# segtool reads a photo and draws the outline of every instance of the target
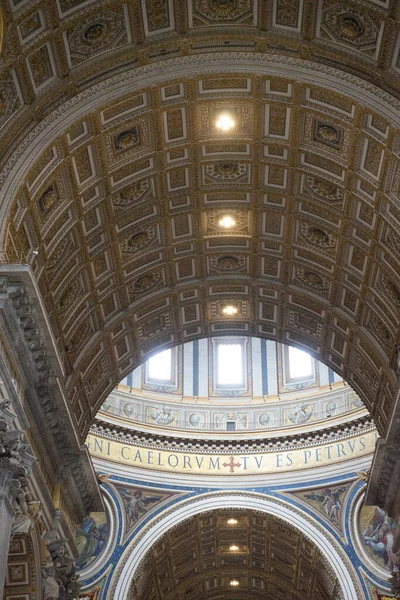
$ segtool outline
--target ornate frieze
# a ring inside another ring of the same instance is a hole
[[[97,487],[85,450],[78,446],[66,404],[66,393],[56,379],[62,375],[62,367],[52,344],[52,339],[48,329],[48,323],[41,307],[41,300],[36,292],[28,269],[19,267],[12,271],[3,268],[0,280],[1,328],[5,343],[18,348],[18,360],[24,368],[21,374],[24,380],[26,398],[37,421],[30,426],[42,430],[41,423],[47,422],[46,436],[35,435],[35,441],[42,452],[47,452],[49,459],[53,458],[57,478],[63,480],[66,486],[69,508],[73,514],[83,512],[94,506],[100,506]],[[19,504],[21,508],[27,504],[22,495]],[[15,444],[21,443],[15,438]],[[21,519],[25,516],[22,510]],[[61,298],[61,308],[64,305]]]
[[[121,425],[113,424],[98,417],[90,429],[90,435],[98,436],[111,440],[122,441],[126,438],[130,443],[140,446],[158,449],[176,447],[191,453],[200,450],[207,454],[228,452],[238,454],[245,452],[255,452],[259,450],[270,452],[277,448],[289,451],[294,448],[306,448],[321,444],[338,442],[349,437],[375,431],[372,420],[368,417],[364,417],[345,424],[332,427],[326,429],[282,436],[252,439],[228,439],[209,439],[198,436],[185,437],[142,432],[131,428],[126,428]],[[378,434],[374,433],[375,440]]]
[[[0,80],[0,126],[7,121],[22,104],[18,92],[18,90],[15,79],[11,76],[6,78],[3,74],[4,79]]]

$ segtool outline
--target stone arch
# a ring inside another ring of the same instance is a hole
[[[256,243],[264,244],[262,235],[254,235],[253,249],[239,258],[233,281],[231,271],[208,274],[208,259],[194,269],[194,276],[187,279],[179,273],[203,258],[166,259],[166,264],[132,276],[122,267],[111,267],[107,293],[104,279],[97,283],[94,264],[80,228],[76,268],[80,273],[82,290],[76,280],[70,285],[67,277],[54,289],[51,282],[53,275],[44,273],[56,254],[63,261],[75,250],[68,245],[74,227],[79,228],[75,200],[67,204],[67,195],[62,201],[66,208],[59,219],[66,219],[54,235],[51,227],[46,225],[39,236],[33,213],[50,210],[59,185],[50,183],[45,166],[40,171],[44,145],[54,149],[51,159],[60,171],[71,166],[71,157],[61,156],[60,135],[117,98],[170,83],[184,70],[185,77],[208,77],[224,71],[229,75],[247,73],[259,82],[265,77],[284,77],[301,92],[314,83],[324,90],[333,88],[344,95],[363,116],[365,107],[385,120],[390,141],[381,154],[395,168],[392,148],[393,124],[399,121],[399,102],[370,84],[337,70],[301,60],[275,56],[266,64],[262,56],[231,53],[169,60],[119,75],[98,84],[78,95],[44,119],[24,141],[7,164],[1,176],[0,208],[3,256],[6,261],[31,263],[48,310],[59,350],[63,357],[66,381],[74,416],[83,440],[99,406],[118,381],[156,349],[220,333],[255,335],[304,347],[320,360],[338,372],[359,394],[372,414],[380,432],[384,433],[392,410],[396,376],[392,368],[397,330],[390,326],[396,319],[394,307],[400,297],[393,265],[399,263],[392,236],[396,220],[395,202],[378,190],[377,198],[391,218],[385,218],[367,204],[354,199],[352,205],[358,202],[369,218],[383,223],[372,250],[366,249],[368,234],[365,223],[360,225],[349,206],[341,217],[337,208],[326,208],[342,226],[329,225],[328,229],[343,245],[337,260],[346,262],[346,267],[327,259],[323,276],[318,271],[318,252],[312,267],[310,250],[298,264],[288,253],[292,243],[293,212],[298,211],[296,195],[288,195],[287,202],[294,208],[287,213],[287,237],[282,239],[282,256],[274,259],[272,250],[266,248],[265,257]],[[221,305],[231,299],[240,307],[239,317],[227,324],[221,316]],[[37,172],[29,201],[35,209],[28,209],[19,185],[31,172]],[[317,212],[320,200],[312,199],[312,193],[333,193],[332,183],[322,178],[317,184],[318,192],[308,191],[313,209]],[[313,238],[324,240],[327,233],[315,226],[316,216],[304,212],[305,228],[314,227]],[[360,245],[344,243],[348,229],[360,226]],[[187,212],[203,234],[205,209]],[[351,197],[355,165],[348,165],[349,189],[341,191]],[[288,178],[303,177],[301,164],[287,170]],[[96,217],[96,206],[84,210],[80,218],[89,220]],[[142,218],[153,227],[162,227],[161,215],[154,220],[148,215]],[[377,307],[385,284],[390,301]],[[382,257],[391,265],[385,273],[380,272],[378,264]],[[168,233],[161,242],[159,253],[168,253]],[[366,279],[357,283],[356,273],[366,267]],[[176,213],[172,211],[162,218],[174,221]],[[170,171],[164,169],[155,177],[166,177]],[[263,272],[254,268],[258,260],[263,264]],[[324,129],[322,133],[329,138],[335,134]],[[37,239],[39,252],[29,240]],[[84,204],[83,188],[77,197]],[[339,160],[336,167],[345,175]],[[53,228],[60,222],[52,220]],[[130,281],[127,289],[124,278]]]
[[[248,509],[269,514],[275,516],[303,532],[308,539],[312,541],[331,566],[341,586],[344,600],[351,600],[364,597],[360,583],[356,573],[345,553],[334,537],[299,510],[288,503],[274,498],[257,494],[238,492],[215,492],[182,502],[169,509],[154,519],[133,538],[126,548],[120,559],[120,565],[114,574],[109,587],[109,592],[122,600],[128,600],[133,578],[149,548],[169,530],[192,516],[218,509],[232,508],[236,510]]]

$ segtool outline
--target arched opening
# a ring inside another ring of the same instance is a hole
[[[340,598],[351,600],[362,596],[356,574],[336,541],[294,508],[274,499],[246,493],[227,493],[219,492],[181,503],[145,527],[126,548],[122,558],[122,565],[115,573],[109,589],[123,600],[154,600],[162,597],[175,598],[181,593],[187,593],[195,598],[222,598],[264,597],[269,594],[284,598]],[[302,580],[298,567],[301,561],[307,562],[307,576]],[[231,585],[231,580],[239,583]]]
[[[315,545],[300,531],[278,518],[256,511],[228,508],[199,514],[184,521],[162,536],[151,548],[139,567],[130,597],[134,600],[174,600],[181,597],[190,598],[230,599],[271,597],[298,600],[306,597],[312,600],[336,600],[342,596],[339,582],[329,565]]]
[[[3,249],[7,261],[30,263],[45,302],[64,367],[68,392],[82,440],[103,400],[120,380],[158,348],[218,334],[255,335],[304,347],[345,378],[363,400],[383,433],[392,409],[396,375],[392,368],[398,322],[398,258],[395,229],[396,207],[389,193],[383,195],[379,210],[375,204],[389,169],[381,166],[371,179],[377,155],[389,166],[393,160],[391,120],[397,109],[383,100],[378,116],[372,90],[366,95],[359,81],[344,90],[342,73],[317,74],[302,64],[296,71],[283,60],[279,73],[266,64],[224,62],[226,76],[237,88],[230,94],[241,120],[235,133],[214,130],[212,111],[228,100],[214,73],[215,65],[187,65],[195,78],[192,88],[179,81],[171,63],[170,68],[124,79],[110,79],[107,92],[94,85],[89,103],[86,95],[39,127],[35,136],[17,156],[2,185]],[[324,91],[335,80],[338,92],[326,100]],[[160,122],[151,119],[152,106],[159,105]],[[228,228],[220,224],[228,216],[235,225]],[[362,137],[352,123],[364,123]],[[381,207],[389,217],[379,225]],[[276,131],[278,114],[287,116]],[[232,304],[235,314],[223,312]]]
[[[84,442],[101,405],[118,383],[157,351],[208,338],[251,337],[305,349],[348,382],[367,408],[381,437],[366,498],[395,515],[399,513],[398,476],[400,286],[399,207],[400,188],[398,147],[400,47],[396,1],[374,0],[364,3],[245,0],[117,0],[113,3],[88,0],[55,0],[50,9],[45,1],[8,0],[0,8],[0,275],[2,356],[11,398],[38,462],[49,505],[47,529],[55,506],[64,508],[71,524],[101,503],[98,486]],[[301,407],[287,418],[311,419],[309,408]]]

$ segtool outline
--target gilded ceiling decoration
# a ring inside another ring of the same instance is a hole
[[[37,279],[67,375],[66,384],[74,416],[83,439],[100,404],[121,378],[157,348],[221,333],[250,334],[303,346],[343,376],[364,400],[382,433],[391,414],[396,378],[391,366],[399,333],[400,279],[399,138],[396,126],[400,39],[398,31],[400,5],[393,0],[377,0],[342,3],[336,1],[196,0],[87,1],[59,0],[55,2],[11,0],[3,5],[6,28],[0,76],[0,180],[3,185],[2,261],[30,263]],[[222,112],[230,113],[235,127],[223,132],[214,124]],[[220,228],[219,221],[228,213],[236,223],[231,229]],[[228,302],[235,304],[236,313],[228,318],[223,310]],[[21,169],[14,167],[23,151],[27,153]],[[310,65],[314,71],[313,79],[301,75]]]
[[[332,570],[313,543],[298,530],[275,517],[253,511],[235,510],[217,510],[192,517],[168,532],[152,547],[136,574],[131,596],[132,600],[174,600],[178,598],[186,598],[192,600],[208,599],[213,600],[272,597],[277,600],[330,600],[343,598],[339,584]]]

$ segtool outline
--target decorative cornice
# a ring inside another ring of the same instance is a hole
[[[85,463],[87,460],[85,453],[76,443],[72,443],[66,424],[67,415],[60,412],[59,402],[57,396],[57,389],[47,385],[39,385],[36,389],[36,397],[39,401],[45,421],[47,424],[59,453],[59,458],[58,477],[63,481],[65,488],[70,493],[75,485],[87,511],[91,510],[97,505],[101,511],[102,505],[95,498],[93,492],[93,484],[91,485],[88,477],[89,465],[85,468]]]
[[[263,439],[247,440],[211,440],[189,437],[178,437],[139,432],[131,429],[115,426],[102,421],[101,417],[97,417],[90,431],[93,435],[99,435],[107,439],[123,441],[127,445],[137,445],[146,448],[157,449],[166,448],[171,451],[175,449],[184,449],[186,453],[225,454],[241,454],[245,452],[265,452],[288,451],[300,447],[312,447],[324,443],[338,441],[349,438],[358,433],[372,431],[376,428],[371,418],[366,416],[348,423],[343,424],[321,431],[310,432],[282,437],[267,437]]]
[[[40,296],[29,267],[25,265],[0,265],[0,326],[8,346],[14,349],[15,356],[21,368],[21,376],[24,380],[23,385],[32,420],[30,424],[35,431],[35,438],[53,464],[56,478],[64,483],[65,491],[69,499],[69,508],[77,522],[90,510],[102,510],[102,504],[96,479],[86,448],[80,445],[68,407],[68,399],[60,384],[63,371]],[[47,427],[43,433],[43,422]]]
[[[269,399],[267,404],[253,397],[252,402],[234,406],[228,405],[223,400],[219,403],[215,398],[201,404],[194,402],[195,398],[159,394],[152,389],[128,392],[123,389],[116,389],[108,397],[98,414],[98,419],[112,425],[116,424],[126,428],[169,436],[183,437],[196,436],[209,439],[232,438],[241,437],[244,433],[248,439],[262,438],[266,435],[279,437],[300,432],[306,432],[325,429],[356,420],[367,414],[366,408],[352,404],[353,391],[348,385],[327,391],[321,391],[321,388],[310,388],[309,395],[302,395],[300,402],[298,397],[288,399],[281,395],[279,400]],[[246,418],[246,428],[241,425],[233,432],[224,431],[225,423],[221,426],[214,421],[217,413],[229,420],[228,413],[233,414],[233,420],[240,424],[240,419]],[[290,410],[296,410],[306,403],[310,413],[304,423],[297,423],[285,417]],[[170,411],[169,422],[158,423],[157,414],[163,413],[164,408]],[[190,412],[197,413],[202,420],[199,426],[193,426],[190,421]],[[260,418],[263,413],[267,413],[270,418],[268,425],[261,426]],[[328,402],[334,402],[337,408],[329,415]],[[126,407],[133,410],[132,416],[126,411]]]

